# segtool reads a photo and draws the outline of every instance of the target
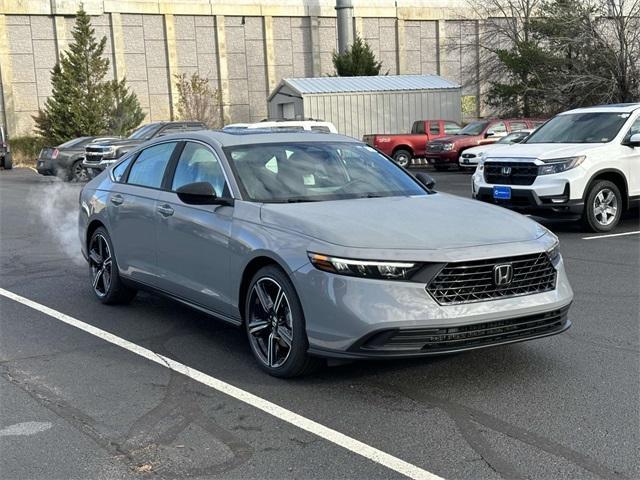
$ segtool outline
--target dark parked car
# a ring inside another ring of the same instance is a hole
[[[4,128],[0,126],[0,166],[7,170],[12,169],[12,159],[7,137]]]
[[[92,177],[114,163],[127,152],[133,149],[139,145],[151,139],[175,133],[190,131],[207,129],[208,128],[204,123],[195,121],[168,121],[166,122],[156,122],[144,125],[135,130],[128,138],[95,143],[87,146],[85,150],[85,158],[83,162],[83,167],[89,170]]]
[[[37,161],[36,168],[39,174],[50,176],[57,176],[66,181],[80,181],[86,179],[86,170],[83,169],[82,163],[86,146],[95,141],[102,141],[108,139],[103,137],[87,136],[75,138],[55,147],[45,147],[40,152]]]

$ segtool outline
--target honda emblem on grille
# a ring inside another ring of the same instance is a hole
[[[512,168],[508,166],[505,166],[501,168],[501,171],[502,175],[507,176],[511,175]]]
[[[498,264],[494,266],[493,271],[494,285],[503,287],[510,285],[513,279],[513,265],[510,263],[506,264]]]

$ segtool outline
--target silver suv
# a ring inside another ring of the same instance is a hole
[[[573,296],[558,249],[558,239],[544,227],[518,214],[494,206],[436,192],[426,174],[415,178],[371,147],[353,139],[333,134],[244,132],[191,132],[157,139],[140,147],[86,185],[80,197],[80,241],[91,272],[91,287],[102,303],[130,302],[138,289],[152,290],[245,329],[254,356],[267,373],[284,377],[299,375],[317,366],[321,357],[356,359],[426,356],[504,344],[558,334],[571,326],[566,314]]]

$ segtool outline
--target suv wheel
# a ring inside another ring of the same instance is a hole
[[[94,293],[99,300],[105,304],[129,303],[136,295],[136,290],[126,286],[120,277],[116,260],[113,254],[113,247],[107,231],[103,227],[99,227],[93,234],[89,243],[89,255],[90,277]]]
[[[586,227],[595,232],[605,232],[613,230],[619,222],[623,208],[622,196],[617,186],[612,182],[605,180],[599,180],[590,189],[587,195],[585,209],[583,215],[583,221]]]
[[[82,159],[77,160],[71,165],[66,173],[65,180],[69,182],[80,182],[88,180],[87,170],[84,169],[82,165]]]
[[[400,149],[393,153],[393,158],[395,162],[399,165],[404,168],[408,167],[411,161],[412,155],[408,150]]]
[[[251,349],[260,366],[271,375],[284,378],[303,375],[316,369],[320,364],[320,360],[307,355],[308,344],[302,307],[290,279],[281,269],[274,266],[266,266],[258,271],[251,281],[246,300],[244,321]]]

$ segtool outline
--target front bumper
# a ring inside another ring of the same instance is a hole
[[[416,357],[461,351],[527,340],[560,333],[571,326],[565,312],[574,298],[561,259],[557,265],[557,282],[554,290],[541,293],[462,304],[440,305],[426,292],[424,283],[375,280],[341,276],[323,272],[308,264],[295,272],[293,278],[304,309],[310,354],[324,357],[347,358],[365,358]],[[514,327],[514,323],[523,325],[528,322],[526,331]],[[547,320],[555,315],[556,320]]]
[[[424,156],[427,160],[429,164],[433,165],[458,164],[459,155],[458,151],[454,150],[439,152],[432,152],[427,148]]]
[[[573,183],[568,175],[560,175],[538,176],[532,185],[505,185],[511,187],[511,199],[507,200],[493,198],[493,184],[486,183],[483,172],[476,171],[472,178],[472,195],[475,199],[507,208],[526,214],[542,216],[559,216],[569,218],[580,218],[584,209],[584,200],[571,190]],[[572,170],[571,175],[576,174]]]

